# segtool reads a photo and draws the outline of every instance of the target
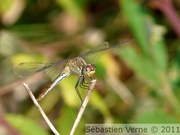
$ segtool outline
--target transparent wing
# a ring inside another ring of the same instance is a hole
[[[49,63],[44,63],[28,62],[27,63],[25,62],[23,63],[18,64],[16,67],[15,66],[13,70],[15,74],[21,77],[25,78],[30,76],[36,73],[44,70],[51,67],[53,64]]]
[[[80,55],[80,57],[82,57],[87,63],[91,63],[92,64],[96,62],[100,56],[104,54],[105,52],[109,47],[109,43],[107,42],[105,42],[100,45],[91,50],[92,51],[86,52]]]
[[[101,56],[105,53],[106,50],[113,48],[118,47],[125,44],[130,43],[132,40],[133,42],[133,39],[129,39],[131,40],[127,40],[122,42],[121,43],[110,46],[109,47],[109,43],[107,42],[105,42],[95,48],[88,52],[86,52],[79,56],[81,57],[88,63],[94,64],[99,58]]]
[[[66,64],[67,60],[63,60],[65,61],[61,61],[54,63],[45,63],[31,62],[27,62],[21,63],[15,67],[14,68],[13,70],[15,74],[21,77],[26,78],[38,72],[45,71],[53,80],[61,73],[64,68],[65,64]]]
[[[66,63],[70,60],[62,60],[64,61],[60,61],[52,64],[54,65],[50,67],[51,68],[46,69],[46,72],[51,78],[53,81],[56,77],[57,79],[57,75],[58,77],[64,69],[66,65]]]

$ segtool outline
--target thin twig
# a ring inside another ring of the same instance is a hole
[[[76,119],[71,130],[70,135],[74,135],[76,129],[79,123],[83,113],[84,113],[84,111],[90,98],[90,96],[93,90],[97,80],[92,80],[87,92],[87,93],[81,107],[79,111]]]
[[[26,83],[23,83],[24,86],[29,95],[36,106],[44,119],[52,131],[55,135],[60,135],[53,125],[48,118],[39,104],[33,94],[30,89]]]

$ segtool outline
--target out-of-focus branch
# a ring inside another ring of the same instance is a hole
[[[6,121],[1,113],[0,114],[0,125],[8,130],[8,132],[12,135],[20,135],[10,124]]]
[[[177,34],[180,39],[180,18],[176,12],[172,4],[172,0],[156,0],[156,3],[158,7],[164,14],[168,19],[172,26],[174,30]]]

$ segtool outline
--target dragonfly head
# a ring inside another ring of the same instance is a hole
[[[85,67],[83,69],[83,74],[88,75],[86,76],[92,77],[94,75],[95,71],[95,65],[91,64],[89,64],[85,65]]]

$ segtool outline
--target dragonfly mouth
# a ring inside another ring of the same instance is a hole
[[[91,64],[87,64],[84,68],[84,74],[85,74],[90,77],[94,75],[95,71],[95,65]]]
[[[95,71],[94,69],[94,71],[90,71],[87,75],[90,77],[94,75]]]

